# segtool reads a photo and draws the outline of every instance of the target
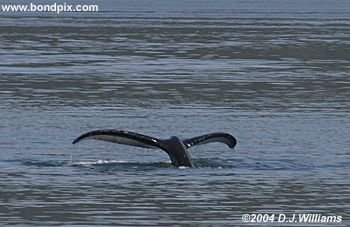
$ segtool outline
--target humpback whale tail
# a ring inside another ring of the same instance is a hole
[[[191,157],[187,150],[189,148],[193,146],[214,142],[220,142],[224,143],[228,146],[233,149],[237,142],[235,138],[231,135],[227,133],[217,132],[203,135],[189,139],[181,140],[177,137],[172,137],[169,139],[164,140],[133,132],[120,130],[113,130],[107,129],[105,130],[96,130],[85,133],[81,135],[73,141],[73,145],[74,144],[86,139],[93,139],[106,141],[121,144],[129,145],[146,148],[156,149],[160,149],[166,152],[169,156],[173,165],[178,166],[183,166],[194,167]]]

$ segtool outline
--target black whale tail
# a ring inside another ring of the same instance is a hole
[[[96,130],[85,133],[81,135],[73,141],[73,145],[74,144],[86,139],[90,139],[101,140],[121,144],[154,149],[161,149],[165,151],[170,157],[172,162],[175,166],[179,166],[186,165],[184,166],[194,167],[187,149],[193,146],[214,142],[220,142],[224,143],[233,149],[237,143],[236,139],[231,135],[227,133],[219,133],[221,132],[207,134],[192,138],[188,139],[182,141],[177,138],[177,140],[163,140],[145,135],[133,132],[120,130],[115,130],[108,129],[104,130]],[[183,159],[188,161],[182,161]]]
[[[184,146],[185,144],[186,148],[189,148],[193,146],[198,145],[215,142],[220,142],[224,143],[228,146],[233,149],[236,145],[237,144],[237,140],[230,134],[226,133],[216,132],[217,133],[212,133],[203,135],[196,137],[184,140],[183,139]]]
[[[156,138],[137,133],[128,131],[118,130],[107,129],[103,130],[98,130],[90,131],[81,135],[73,141],[73,145],[74,144],[86,139],[92,139],[105,141],[115,143],[134,146],[148,148],[161,148],[160,145],[160,140]]]

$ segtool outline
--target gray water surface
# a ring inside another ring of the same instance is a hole
[[[312,213],[341,216],[343,221],[336,226],[349,226],[350,176],[349,146],[350,124],[350,1],[123,1],[97,1],[101,12],[87,13],[63,13],[59,15],[47,13],[0,13],[0,225],[144,225],[148,226],[181,225],[221,226],[243,225],[241,218],[244,213]],[[130,130],[161,138],[177,135],[183,139],[211,132],[221,131],[233,134],[239,141],[234,151],[222,144],[208,144],[190,149],[196,168],[173,168],[165,152],[90,140],[72,146],[73,139],[86,131],[105,128]]]

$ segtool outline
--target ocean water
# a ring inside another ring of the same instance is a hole
[[[350,1],[193,1],[118,1],[87,1],[99,5],[99,12],[71,13],[0,13],[0,225],[84,225],[163,226],[167,225],[190,226],[229,226],[244,225],[242,214],[320,214],[324,216],[341,216],[342,221],[335,226],[348,226],[350,210],[350,138]],[[190,149],[196,168],[178,168],[171,165],[168,156],[163,152],[98,141],[85,141],[72,146],[72,141],[81,134],[90,130],[107,128],[129,130],[165,139],[173,135],[186,138],[219,131],[231,133],[239,141],[234,151],[219,143],[197,146]],[[304,226],[309,223],[285,223],[284,226]]]

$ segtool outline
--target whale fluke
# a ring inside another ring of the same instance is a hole
[[[81,140],[90,139],[100,140],[109,142],[122,144],[135,146],[139,147],[150,148],[156,149],[154,148],[161,148],[159,145],[159,140],[156,138],[133,132],[120,130],[110,130],[106,129],[108,130],[96,130],[85,133],[80,136],[73,141],[73,144],[80,142]]]
[[[187,149],[193,146],[198,145],[215,142],[220,142],[224,143],[230,147],[230,148],[234,148],[237,143],[236,139],[231,135],[227,133],[223,133],[217,132],[219,133],[213,133],[207,134],[192,138],[184,140],[183,141],[183,142]]]
[[[198,145],[214,142],[220,142],[224,143],[233,149],[237,142],[235,138],[231,135],[227,133],[218,132],[214,133],[207,134],[192,138],[181,141],[179,138],[174,136],[169,139],[164,140],[133,132],[121,130],[106,129],[104,130],[96,130],[85,133],[80,136],[73,141],[73,145],[74,144],[86,139],[93,139],[106,141],[115,143],[135,146],[139,147],[156,149],[157,148],[161,149],[166,152],[169,156],[173,165],[178,166],[183,166],[194,167],[193,163],[187,148]]]

